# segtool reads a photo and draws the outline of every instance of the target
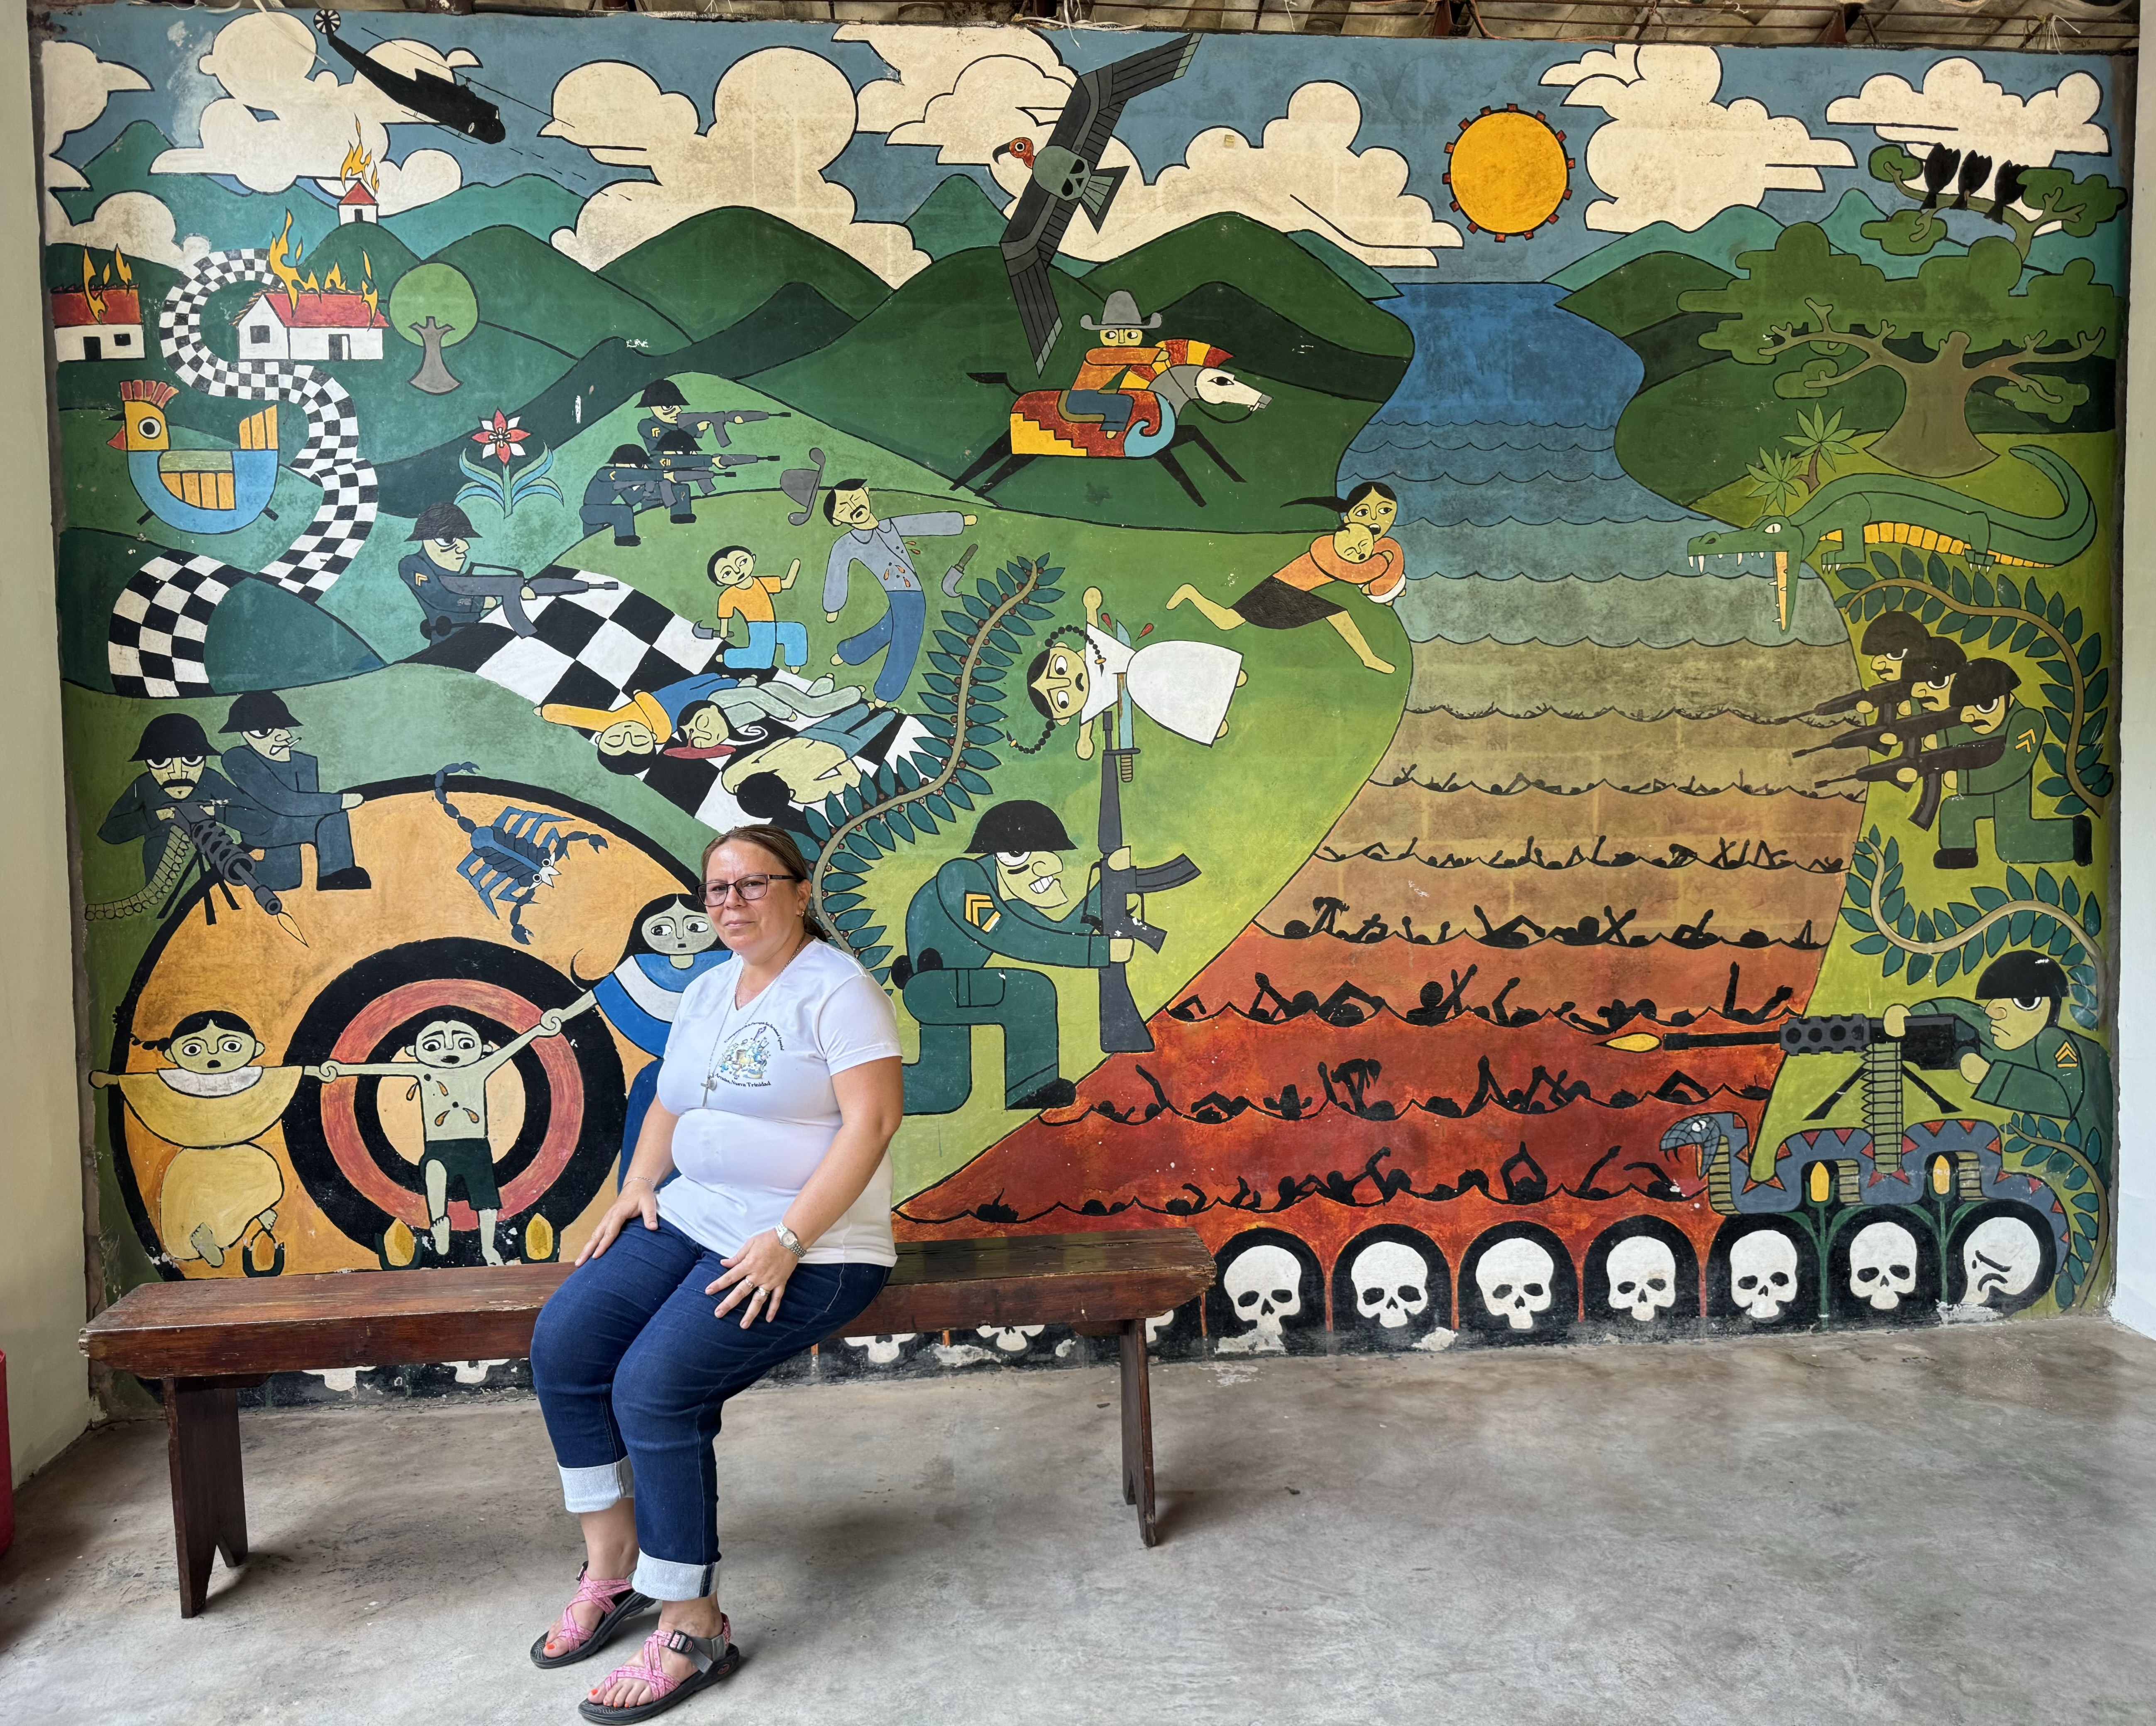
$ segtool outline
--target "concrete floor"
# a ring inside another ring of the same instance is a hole
[[[852,1723],[1224,1722],[2082,1722],[2156,1718],[2156,1346],[2096,1319],[1715,1344],[1174,1365],[1154,1374],[1164,1544],[1145,1552],[1115,1487],[1115,1378],[1105,1369],[763,1392],[744,1399],[721,1443],[726,1603],[747,1661],[737,1677],[672,1718],[850,1726]],[[254,1559],[238,1575],[218,1569],[204,1616],[177,1618],[162,1426],[97,1431],[27,1486],[15,1550],[0,1564],[0,1721],[564,1722],[602,1663],[541,1674],[523,1652],[565,1599],[577,1560],[534,1403],[243,1415]]]

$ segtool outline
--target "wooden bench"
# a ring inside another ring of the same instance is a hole
[[[477,1269],[170,1282],[139,1286],[90,1322],[81,1336],[85,1354],[113,1369],[161,1382],[167,1425],[182,1616],[202,1610],[214,1552],[237,1567],[248,1552],[236,1398],[275,1372],[528,1355],[538,1309],[570,1272],[565,1265]],[[1142,1543],[1157,1542],[1145,1319],[1188,1302],[1214,1282],[1214,1262],[1194,1230],[1178,1226],[1149,1230],[903,1243],[885,1290],[845,1330],[855,1336],[1066,1323],[1082,1334],[1120,1338],[1123,1496],[1137,1507]]]

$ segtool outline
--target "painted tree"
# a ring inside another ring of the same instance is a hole
[[[459,388],[461,381],[452,374],[444,361],[444,349],[465,339],[476,326],[479,316],[475,295],[467,277],[449,265],[429,263],[414,267],[398,280],[390,296],[390,322],[405,339],[424,347],[422,363],[409,381],[413,388],[429,393],[444,394]]]
[[[2004,226],[2024,260],[2040,233],[2059,230],[2074,238],[2088,238],[2123,207],[2126,194],[2099,173],[2078,179],[2069,169],[2025,167],[2003,162],[1990,182],[1991,197],[1973,197],[1955,205]],[[1949,235],[1945,211],[1938,208],[1924,178],[1926,160],[1889,143],[1874,150],[1868,162],[1871,177],[1893,187],[1912,203],[1881,220],[1864,224],[1860,231],[1893,255],[1923,255]]]
[[[1784,441],[1795,447],[1798,459],[1805,462],[1804,483],[1808,490],[1816,491],[1820,484],[1822,464],[1830,470],[1835,462],[1857,452],[1851,431],[1843,427],[1841,413],[1837,410],[1830,418],[1824,405],[1799,414],[1799,433],[1784,435]]]
[[[1686,292],[1678,301],[1682,311],[1724,314],[1721,322],[1699,339],[1702,347],[1725,352],[1740,364],[1782,367],[1794,355],[1816,356],[1775,378],[1776,394],[1813,399],[1877,369],[1892,372],[1903,388],[1901,411],[1867,453],[1908,473],[1944,477],[1974,470],[1993,458],[1967,424],[1970,396],[1989,384],[2010,405],[2063,424],[2090,391],[2059,369],[2092,355],[2115,355],[2120,307],[2112,290],[2094,282],[2092,264],[2076,259],[2060,275],[2036,274],[2021,288],[2024,262],[2012,241],[1995,235],[1979,239],[1965,254],[1934,254],[1912,277],[1890,278],[1876,265],[1833,248],[1821,229],[1806,223],[1785,229],[1773,250],[1746,253],[1737,260],[1745,273],[1720,289]]]

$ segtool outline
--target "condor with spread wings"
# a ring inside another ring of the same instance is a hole
[[[1082,207],[1096,230],[1105,221],[1110,206],[1128,169],[1101,170],[1099,165],[1126,102],[1183,76],[1196,51],[1199,38],[1194,33],[1080,76],[1046,145],[1036,150],[1030,139],[1020,138],[998,147],[992,160],[1009,154],[1030,168],[1032,177],[1019,198],[1001,244],[1020,317],[1039,370],[1044,370],[1062,325],[1049,272],[1072,214]]]

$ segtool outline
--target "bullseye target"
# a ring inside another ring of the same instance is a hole
[[[485,1044],[505,1046],[537,1023],[543,1010],[567,1007],[579,993],[571,980],[528,954],[490,943],[447,938],[391,950],[357,964],[319,994],[293,1036],[295,1063],[394,1064],[426,1025],[450,1020],[470,1026]],[[504,1225],[543,1215],[554,1237],[583,1210],[611,1169],[619,1148],[626,1087],[619,1054],[603,1020],[588,1011],[567,1020],[559,1035],[536,1038],[487,1081],[485,1118]],[[416,1066],[413,1076],[305,1081],[285,1122],[286,1143],[296,1173],[332,1222],[355,1241],[376,1243],[400,1222],[415,1236],[431,1224],[421,1166],[427,1127]],[[480,1219],[460,1194],[446,1205],[453,1239],[475,1235]],[[475,1260],[475,1241],[453,1256]]]
[[[474,1053],[507,1045],[620,963],[640,909],[694,879],[680,862],[608,814],[518,782],[459,775],[449,799],[465,819],[485,824],[510,805],[607,839],[606,848],[577,846],[524,905],[521,943],[503,912],[473,890],[466,869],[471,841],[424,778],[368,785],[350,818],[354,851],[372,884],[361,891],[319,891],[311,850],[302,884],[280,894],[301,940],[244,900],[209,922],[198,904],[164,921],[117,1012],[99,1098],[122,1197],[151,1261],[167,1277],[283,1274],[481,1262],[572,1256],[609,1197],[631,1081],[650,1058],[591,1006],[501,1061],[476,1096],[467,1084],[423,1113],[419,1066],[408,1054],[429,1025],[453,1020],[470,1032]],[[249,1069],[238,1074],[173,1035],[180,1026],[203,1027],[197,1041],[234,1044]],[[311,1072],[326,1061],[396,1071],[325,1082]],[[499,1201],[484,1238],[474,1192]],[[431,1168],[441,1210],[429,1200]]]

